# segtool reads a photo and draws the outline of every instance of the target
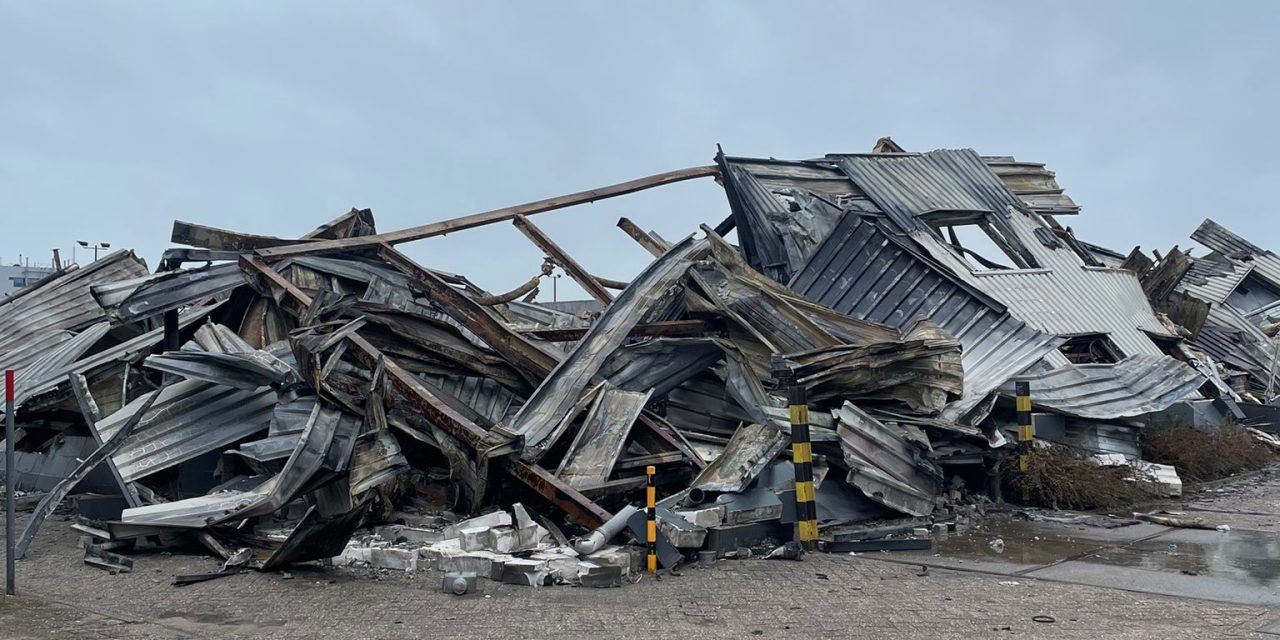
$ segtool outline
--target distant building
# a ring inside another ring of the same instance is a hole
[[[0,297],[7,296],[28,285],[40,280],[55,271],[50,267],[12,265],[10,266],[0,266]]]

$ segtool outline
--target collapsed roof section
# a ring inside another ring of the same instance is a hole
[[[79,271],[68,270],[0,305],[0,363],[22,364],[19,417],[33,449],[66,431],[84,431],[100,445],[39,509],[46,515],[94,463],[106,464],[130,506],[107,526],[112,540],[188,532],[225,559],[251,548],[253,566],[268,568],[334,553],[358,525],[430,494],[463,511],[533,499],[540,514],[581,529],[599,528],[636,498],[652,465],[662,480],[662,549],[693,551],[718,528],[760,523],[763,536],[783,531],[782,494],[795,488],[792,465],[782,452],[792,434],[784,386],[802,387],[809,400],[817,509],[825,527],[896,513],[919,517],[932,512],[948,470],[1000,460],[1011,413],[998,400],[1016,380],[1031,381],[1036,409],[1132,432],[1143,416],[1204,393],[1235,399],[1212,360],[1265,371],[1266,327],[1252,312],[1271,308],[1266,288],[1242,290],[1271,254],[1215,231],[1220,256],[1193,263],[1180,253],[1158,265],[1080,242],[1054,218],[1080,211],[1043,166],[959,149],[909,154],[885,138],[873,154],[840,154],[800,162],[717,157],[717,163],[397,231],[379,232],[369,210],[353,210],[294,240],[175,222],[170,249],[155,275],[124,251]],[[623,218],[617,225],[655,259],[629,283],[596,277],[530,220],[537,213],[712,175],[722,181],[733,216],[673,244]],[[528,282],[509,292],[490,293],[463,277],[423,267],[395,248],[396,244],[507,220],[547,256]],[[1212,311],[1190,304],[1197,329],[1186,332],[1159,314],[1184,272],[1191,275],[1177,295],[1214,294]],[[536,287],[557,267],[588,291],[593,300],[539,305]],[[1258,347],[1248,351],[1213,341],[1244,322]],[[1205,357],[1181,343],[1197,332]],[[738,247],[723,237],[736,226]]]
[[[1211,219],[1206,219],[1190,237],[1210,249],[1209,253],[1194,260],[1177,284],[1178,291],[1207,303],[1210,309],[1204,324],[1191,342],[1219,361],[1248,376],[1248,388],[1269,397],[1276,389],[1277,359],[1280,347],[1276,334],[1280,328],[1280,256],[1254,245]]]
[[[958,420],[1000,384],[1039,361],[1056,368],[1080,361],[1072,357],[1071,344],[1086,335],[1106,344],[1091,361],[1105,363],[1135,356],[1162,357],[1166,352],[1156,340],[1178,340],[1154,312],[1133,272],[1105,265],[1052,216],[1079,212],[1042,165],[1029,165],[1006,158],[982,158],[971,150],[941,150],[932,152],[829,155],[822,159],[796,162],[720,157],[727,193],[746,260],[767,275],[844,314],[897,326],[926,317],[954,334],[964,346],[965,399],[943,415]],[[981,411],[968,419],[981,420]]]

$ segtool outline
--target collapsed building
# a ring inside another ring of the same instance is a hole
[[[92,563],[117,568],[130,562],[111,551],[143,540],[192,539],[226,561],[226,567],[270,569],[322,559],[459,569],[518,582],[617,583],[632,567],[632,555],[604,543],[644,538],[644,517],[633,506],[656,467],[660,560],[668,568],[702,550],[719,556],[768,540],[791,540],[797,519],[786,384],[802,385],[809,399],[817,518],[829,544],[966,517],[978,496],[999,495],[999,470],[1015,441],[1014,383],[1030,383],[1037,438],[1138,464],[1142,428],[1181,419],[1212,426],[1230,420],[1271,424],[1280,311],[1280,260],[1208,220],[1192,237],[1212,250],[1207,256],[1123,254],[1078,239],[1060,220],[1080,212],[1044,165],[960,150],[908,153],[886,137],[871,152],[793,161],[717,156],[714,164],[398,231],[380,232],[369,210],[355,210],[294,239],[260,236],[178,221],[156,272],[125,250],[82,267],[70,266],[0,302],[0,368],[17,370],[18,489],[44,494],[20,541],[20,556],[46,516],[72,491],[116,494],[106,507],[80,507]],[[617,224],[655,259],[629,283],[595,277],[529,220],[536,214],[684,180],[712,177],[724,186],[730,217],[672,243],[623,219]],[[526,284],[510,292],[491,293],[464,277],[421,266],[394,247],[401,243],[509,220],[547,256]],[[476,519],[396,529],[371,546],[362,531],[426,504]],[[592,297],[578,303],[535,303],[538,282],[560,268]],[[1181,486],[1166,468],[1156,481],[1169,494]]]

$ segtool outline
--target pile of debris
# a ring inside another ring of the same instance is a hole
[[[399,231],[379,233],[370,210],[355,210],[293,240],[175,222],[170,249],[154,274],[130,251],[118,251],[81,268],[72,265],[0,302],[0,367],[18,371],[18,490],[44,492],[21,539],[20,556],[45,517],[73,490],[119,495],[119,500],[81,500],[81,525],[94,564],[122,569],[120,549],[139,541],[197,540],[226,562],[220,576],[247,567],[270,570],[315,560],[409,570],[425,566],[524,584],[620,584],[638,568],[639,546],[609,546],[645,538],[646,467],[656,467],[658,552],[662,566],[792,539],[797,519],[786,385],[802,386],[808,396],[817,518],[830,548],[905,548],[893,535],[967,525],[1000,490],[1000,473],[1017,437],[1014,384],[1030,382],[1037,438],[1147,470],[1165,493],[1178,478],[1139,461],[1139,433],[1147,424],[1252,421],[1266,431],[1275,423],[1276,319],[1280,314],[1280,260],[1208,221],[1194,236],[1215,252],[1197,260],[1176,249],[1164,256],[1124,255],[1079,240],[1057,220],[1080,211],[1042,165],[951,150],[908,154],[886,137],[872,152],[793,162],[717,156],[715,164]],[[535,214],[703,176],[722,183],[732,214],[674,244],[623,219],[617,224],[655,259],[629,283],[593,276],[528,219]],[[527,283],[511,292],[490,293],[464,277],[419,266],[394,245],[508,220],[547,255]],[[538,283],[557,269],[576,280],[592,301],[537,303]]]

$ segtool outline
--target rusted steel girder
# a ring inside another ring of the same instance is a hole
[[[394,245],[512,219],[517,215],[527,216],[623,195],[647,189],[692,179],[720,175],[718,166],[702,166],[663,173],[599,188],[475,214],[386,233],[333,240],[326,240],[260,249],[258,254],[270,258],[349,251],[373,247],[385,243]]]
[[[638,226],[626,217],[622,217],[617,221],[617,226],[634,239],[639,244],[654,256],[657,257],[661,256],[669,247]]]
[[[558,363],[556,358],[539,348],[522,335],[512,330],[469,297],[446,283],[438,277],[389,245],[383,244],[379,251],[380,257],[410,278],[410,284],[419,288],[433,300],[437,301],[447,314],[480,337],[487,344],[515,367],[535,388]]]
[[[563,268],[568,275],[596,300],[607,306],[614,300],[613,295],[608,292],[602,284],[598,281],[539,228],[522,215],[516,215],[513,220],[514,225],[532,242],[545,253],[556,264]]]

